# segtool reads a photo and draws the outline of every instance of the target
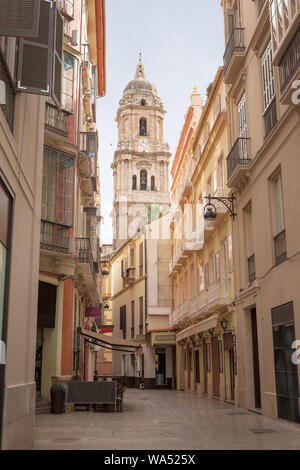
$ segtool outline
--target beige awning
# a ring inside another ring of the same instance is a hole
[[[198,333],[206,331],[217,326],[218,315],[214,315],[191,326],[182,331],[176,335],[176,338],[177,342],[192,336]]]
[[[151,335],[151,345],[175,345],[176,343],[176,333],[174,332],[152,332]]]
[[[83,329],[81,329],[80,334],[85,337],[89,339],[94,340],[99,343],[101,343],[100,345],[104,346],[106,345],[111,347],[112,348],[117,349],[128,348],[136,350],[141,348],[141,344],[137,342],[113,337]],[[134,352],[132,351],[127,351],[130,352]]]

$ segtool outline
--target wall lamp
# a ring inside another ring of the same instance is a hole
[[[227,329],[229,321],[225,318],[221,319],[220,322],[221,326],[224,331]]]
[[[210,328],[209,331],[210,335],[212,336],[214,332],[214,328]]]
[[[225,197],[213,197],[210,195],[204,198],[208,200],[208,202],[204,208],[204,219],[209,221],[213,221],[216,219],[217,215],[217,210],[215,206],[212,202],[213,201],[218,201],[220,202],[228,209],[233,220],[234,221],[236,215],[237,215],[234,211],[234,206],[235,196]]]

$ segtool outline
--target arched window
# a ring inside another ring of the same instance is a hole
[[[153,176],[151,176],[151,191],[155,191],[155,177]]]
[[[141,106],[146,106],[146,102],[145,99],[142,99],[141,102]]]
[[[145,170],[141,170],[140,175],[140,190],[147,190],[147,171]]]
[[[132,190],[136,190],[137,188],[137,179],[135,174],[132,179]]]
[[[140,119],[140,125],[139,132],[140,130],[139,135],[142,136],[147,136],[147,123],[146,119]]]

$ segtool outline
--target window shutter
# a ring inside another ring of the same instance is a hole
[[[0,36],[6,36],[28,38],[37,38],[38,34],[38,29],[40,9],[40,0],[0,0]]]
[[[54,19],[54,15],[55,9],[52,1],[46,0],[41,0],[40,7],[39,27],[37,39],[28,40],[20,39],[17,78],[17,90],[35,94],[50,95],[50,90],[52,73],[53,43]]]
[[[58,9],[56,7],[55,12],[55,34],[53,58],[53,71],[51,95],[52,98],[57,107],[61,108],[62,102],[62,85],[63,63],[64,63],[63,56],[64,27],[63,17]]]

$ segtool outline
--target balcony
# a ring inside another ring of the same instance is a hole
[[[74,0],[57,0],[58,6],[59,7],[62,14],[67,20],[72,21],[74,18]]]
[[[69,133],[69,113],[63,110],[59,111],[55,106],[47,102],[46,101],[45,116],[45,128],[50,131],[62,136],[68,139]]]
[[[123,277],[123,282],[124,286],[127,286],[135,282],[135,268],[128,268],[124,270]]]
[[[90,238],[75,238],[75,245],[76,247],[75,258],[78,264],[78,272],[86,276],[91,276],[94,281],[96,277],[95,262],[92,250]]]
[[[80,132],[80,153],[81,153],[88,156],[95,156],[97,155],[98,147],[98,132]]]
[[[232,84],[234,81],[237,74],[241,68],[244,60],[245,55],[244,32],[244,28],[234,28],[228,41],[224,56],[224,79],[226,84]]]
[[[280,264],[287,259],[286,242],[286,234],[285,230],[274,237],[274,244],[275,262],[276,266]]]
[[[227,183],[229,188],[235,187],[244,176],[248,173],[251,162],[249,147],[250,147],[250,138],[238,138],[236,141],[227,158],[227,175],[228,181]]]
[[[224,279],[211,284],[207,289],[202,291],[196,296],[193,299],[183,302],[180,306],[173,310],[171,318],[171,327],[178,326],[183,327],[192,322],[197,322],[213,313],[221,312],[225,307],[229,306],[232,302],[230,295],[230,279]]]
[[[2,56],[0,51],[0,81],[4,82],[5,86],[5,103],[0,105],[0,107],[11,130],[13,132],[14,119],[15,99],[15,93],[13,83],[11,79],[10,74],[6,65],[5,61]]]
[[[279,63],[278,68],[279,72],[280,88],[281,98],[280,100],[282,104],[292,104],[292,95],[295,90],[290,86],[293,82],[300,79],[300,28],[298,28],[286,49]]]
[[[42,220],[41,223],[41,229],[40,248],[44,250],[68,254],[72,252],[73,245],[72,228],[60,225],[50,222]]]

